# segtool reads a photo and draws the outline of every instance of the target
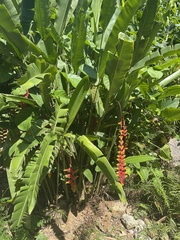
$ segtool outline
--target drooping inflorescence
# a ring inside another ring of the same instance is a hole
[[[74,193],[76,190],[76,184],[75,179],[78,177],[76,176],[75,175],[77,171],[78,170],[73,170],[72,161],[72,157],[70,157],[70,161],[69,168],[63,170],[66,172],[65,178],[66,176],[67,182],[66,180],[66,184],[70,184],[71,188],[71,189]]]
[[[124,181],[126,177],[126,171],[125,158],[125,154],[126,148],[125,143],[127,135],[127,128],[125,124],[124,118],[122,115],[121,121],[119,123],[120,127],[119,132],[119,138],[118,153],[117,158],[118,162],[117,167],[117,173],[119,181],[122,185],[124,185]]]

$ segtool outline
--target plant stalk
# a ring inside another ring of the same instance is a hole
[[[180,77],[180,69],[178,70],[169,76],[167,77],[158,84],[162,87],[163,87],[167,85],[173,81],[175,79],[179,77]]]

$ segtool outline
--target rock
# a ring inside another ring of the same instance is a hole
[[[148,237],[144,231],[143,231],[146,227],[146,225],[144,221],[140,219],[137,219],[137,220],[131,215],[127,214],[123,214],[121,218],[121,221],[124,226],[128,231],[128,232],[132,237],[133,235],[135,239],[142,240],[152,240],[149,236]]]
[[[172,160],[173,167],[174,166],[179,166],[180,164],[180,141],[176,140],[178,139],[172,138],[174,139],[170,139],[169,144],[171,152]]]
[[[136,226],[137,232],[141,232],[146,226],[145,222],[143,220],[139,219],[135,221],[137,221],[137,228]]]
[[[121,218],[121,221],[125,228],[129,230],[134,228],[136,225],[137,224],[136,221],[133,216],[127,214],[123,214]]]
[[[111,211],[113,216],[120,216],[124,213],[125,213],[127,206],[127,204],[125,204],[120,201],[104,201],[105,205],[109,210],[110,211]]]
[[[142,231],[146,226],[145,222],[143,220],[139,219],[136,220],[133,216],[127,214],[123,214],[121,218],[122,223],[125,227],[128,230],[132,230],[135,232],[133,233],[138,233]]]

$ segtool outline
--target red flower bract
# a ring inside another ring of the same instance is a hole
[[[71,188],[71,189],[74,193],[76,191],[76,187],[75,178],[76,180],[77,176],[75,176],[75,172],[76,174],[77,170],[73,170],[72,165],[72,159],[70,156],[70,165],[69,165],[70,167],[66,169],[63,170],[67,173],[65,176],[67,179],[66,184],[70,184]]]
[[[119,132],[119,140],[118,153],[117,158],[118,162],[117,167],[117,175],[119,180],[122,185],[124,185],[124,181],[126,177],[126,173],[125,158],[125,149],[126,151],[125,142],[127,134],[127,129],[124,120],[123,116],[121,120],[119,123],[120,127]]]

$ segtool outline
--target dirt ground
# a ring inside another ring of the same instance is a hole
[[[128,233],[128,232],[124,227],[121,222],[121,217],[123,213],[130,213],[131,209],[125,204],[124,204],[118,200],[108,201],[103,200],[98,203],[95,200],[88,203],[86,207],[82,210],[76,214],[73,210],[68,211],[67,221],[63,223],[62,217],[62,213],[54,212],[54,217],[52,222],[44,228],[42,229],[42,233],[46,236],[48,240],[114,240],[121,239],[128,240],[133,239],[132,233]]]

